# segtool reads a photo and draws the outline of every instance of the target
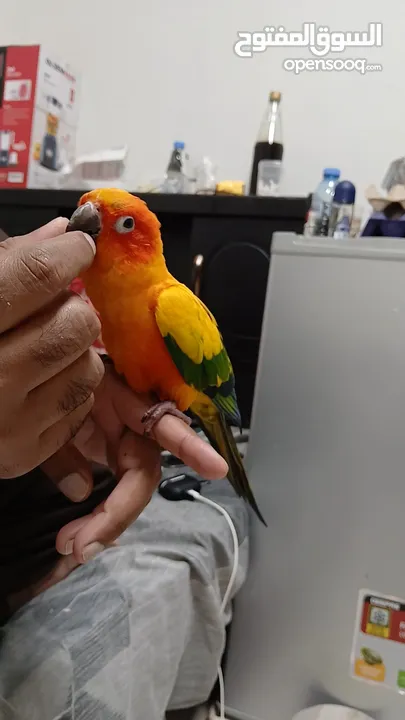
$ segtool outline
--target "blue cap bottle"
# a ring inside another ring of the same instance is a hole
[[[341,181],[336,185],[331,212],[328,236],[338,239],[345,239],[350,237],[350,233],[353,216],[354,206],[356,194],[355,186],[349,181]]]
[[[355,201],[356,193],[355,186],[349,181],[341,181],[336,185],[335,189],[334,198],[333,202],[337,204],[344,205],[353,205]]]
[[[324,179],[329,178],[333,178],[338,179],[340,176],[340,170],[336,168],[325,168],[323,172],[323,175]]]

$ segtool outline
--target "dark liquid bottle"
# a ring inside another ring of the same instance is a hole
[[[281,94],[278,92],[272,92],[269,96],[269,103],[259,131],[257,141],[255,145],[252,166],[249,191],[251,195],[262,194],[272,194],[270,184],[277,185],[277,177],[281,170],[281,163],[283,156],[283,146],[282,141],[280,108]]]

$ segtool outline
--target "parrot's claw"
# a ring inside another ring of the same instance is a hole
[[[190,418],[180,411],[179,411],[174,403],[170,401],[164,401],[166,402],[161,402],[153,406],[146,412],[142,418],[142,422],[144,426],[144,434],[146,437],[150,437],[156,424],[164,415],[169,414],[177,417],[190,426],[192,422]]]

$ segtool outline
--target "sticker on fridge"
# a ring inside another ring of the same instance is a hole
[[[355,679],[395,690],[401,693],[405,693],[405,600],[385,594],[375,593],[369,590],[361,590],[359,594],[355,627],[351,657],[351,674]]]

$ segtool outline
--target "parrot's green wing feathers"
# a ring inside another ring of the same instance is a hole
[[[225,416],[230,423],[240,426],[241,421],[235,391],[233,370],[214,317],[202,302],[185,285],[175,284],[163,290],[158,297],[155,312],[156,321],[172,359],[187,384],[199,391],[205,393]]]

